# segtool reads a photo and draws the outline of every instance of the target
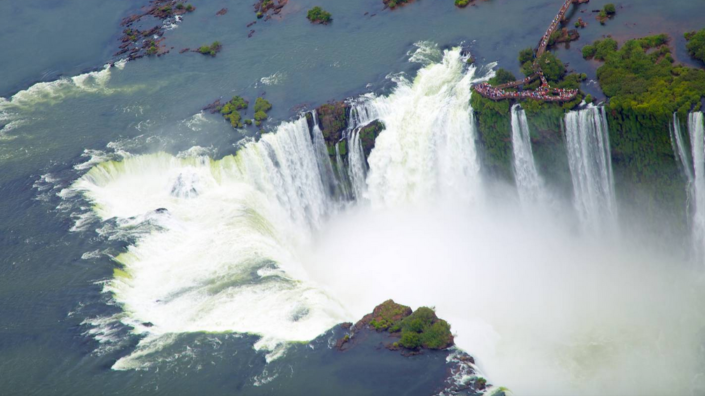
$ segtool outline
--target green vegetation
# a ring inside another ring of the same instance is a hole
[[[510,72],[502,68],[499,68],[496,73],[495,76],[488,81],[491,85],[495,86],[515,81],[516,77]]]
[[[256,17],[259,19],[261,19],[263,17],[263,13],[259,11],[256,13]]]
[[[147,48],[148,47],[145,53],[149,56],[156,55],[158,52],[158,48],[156,42],[153,40],[149,40],[147,44]]]
[[[538,60],[538,64],[542,71],[543,71],[544,75],[549,82],[556,82],[560,81],[565,74],[566,70],[565,66],[561,60],[556,57],[553,53],[549,52],[545,52]]]
[[[420,307],[410,315],[403,319],[400,323],[396,324],[390,328],[391,332],[398,331],[397,328],[401,330],[401,339],[398,343],[402,346],[409,349],[416,349],[422,347],[429,349],[443,349],[453,344],[453,337],[450,331],[450,325],[445,321],[437,317],[432,309],[425,307]]]
[[[383,3],[387,5],[390,9],[393,9],[397,7],[398,6],[402,6],[409,2],[409,0],[383,0]]]
[[[186,11],[191,12],[195,9],[191,4],[187,4],[189,5],[186,5]]]
[[[455,6],[462,8],[466,7],[472,0],[455,0]]]
[[[626,200],[635,200],[637,191],[642,192],[642,203],[649,213],[644,214],[650,216],[663,208],[672,208],[665,210],[682,211],[685,190],[682,178],[674,159],[669,134],[669,126],[675,111],[683,123],[689,112],[701,108],[700,100],[705,94],[705,70],[675,65],[667,44],[668,38],[665,34],[626,41],[620,49],[607,50],[604,56],[604,63],[597,71],[598,80],[604,93],[610,100],[606,108],[610,129],[619,132],[610,134],[614,160],[615,177],[622,188],[616,191]]]
[[[320,23],[325,24],[329,23],[332,19],[330,13],[324,10],[321,7],[317,6],[308,11],[307,15],[307,19],[308,19],[313,23],[319,22]]]
[[[534,56],[535,56],[533,48],[528,48],[521,50],[518,57],[519,61],[519,63],[523,65],[528,62],[532,62],[534,60]]]
[[[202,46],[198,49],[198,52],[204,55],[209,55],[214,57],[222,48],[221,44],[217,41],[214,41],[210,46],[206,45]]]
[[[271,103],[266,100],[266,99],[260,97],[256,99],[256,101],[254,107],[255,112],[268,112],[272,107]]]
[[[399,322],[404,318],[410,315],[412,311],[410,307],[396,303],[392,300],[388,300],[376,307],[372,314],[373,317],[369,323],[374,328],[379,331],[388,330]],[[398,327],[397,329],[393,331],[398,331]]]
[[[265,99],[260,97],[256,99],[254,107],[255,114],[254,115],[254,122],[256,126],[260,126],[262,122],[268,118],[267,112],[272,108],[272,104]]]
[[[617,42],[610,37],[608,37],[602,40],[597,40],[591,45],[586,45],[582,50],[583,58],[588,59],[593,58],[597,60],[605,60],[606,56],[610,53],[616,50],[618,46]]]
[[[686,46],[688,52],[690,56],[703,62],[705,62],[705,28],[697,32],[690,32],[685,34],[685,37],[688,42]]]
[[[385,125],[380,121],[374,121],[363,128],[359,132],[360,140],[365,158],[367,158],[374,147],[376,138],[385,128]]]
[[[614,4],[610,3],[604,6],[603,11],[608,15],[614,15],[616,12],[616,8]]]
[[[175,7],[176,9],[181,10],[185,8],[183,3],[178,3]]]
[[[413,312],[408,306],[400,305],[389,299],[375,308],[372,314],[365,317],[369,320],[369,325],[378,331],[387,331],[391,333],[401,333],[400,341],[393,346],[401,346],[408,349],[417,349],[421,347],[429,349],[443,349],[453,345],[453,337],[450,331],[450,326],[446,321],[439,319],[431,308],[421,307]]]
[[[239,96],[234,96],[231,101],[227,102],[224,106],[218,108],[218,109],[225,119],[229,121],[234,128],[241,128],[244,126],[241,122],[242,117],[238,110],[243,110],[248,108],[248,102]],[[249,125],[251,124],[251,120],[245,120],[245,124]]]

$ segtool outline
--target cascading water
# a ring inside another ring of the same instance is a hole
[[[671,135],[671,141],[678,164],[685,177],[687,182],[691,184],[693,180],[693,169],[690,158],[687,151],[681,129],[681,124],[676,112],[673,115],[673,124],[669,126],[669,131]]]
[[[342,197],[346,199],[352,199],[352,194],[349,189],[349,181],[346,170],[346,167],[340,152],[340,142],[335,144],[336,162],[336,173],[338,180]]]
[[[386,128],[376,139],[375,148],[367,159],[371,169],[367,178],[368,196],[373,206],[381,207],[409,203],[416,203],[439,197],[464,201],[472,200],[480,195],[480,168],[475,149],[475,124],[469,103],[470,95],[475,69],[464,70],[460,50],[446,51],[441,62],[420,69],[413,83],[400,78],[397,88],[390,96],[375,99],[372,104]]]
[[[696,258],[702,259],[705,255],[705,150],[703,116],[703,112],[694,112],[689,114],[688,127],[690,138],[692,154],[693,171],[692,186],[692,200],[694,204],[692,224],[693,236]]]
[[[158,349],[176,333],[200,331],[230,331],[259,334],[262,338],[255,347],[277,351],[282,342],[310,340],[347,317],[343,308],[325,293],[309,284],[295,252],[307,244],[312,231],[319,227],[333,205],[326,189],[305,117],[296,121],[280,125],[276,133],[264,135],[258,143],[248,143],[234,155],[215,161],[202,157],[178,158],[163,153],[126,158],[123,162],[106,162],[96,166],[74,184],[72,188],[82,192],[94,205],[95,212],[103,219],[117,218],[119,232],[134,232],[139,241],[115,259],[122,267],[104,287],[123,308],[125,314],[120,320],[134,328],[136,333],[147,334],[133,354],[118,361],[113,368],[122,369],[142,366],[143,357]]]
[[[582,224],[587,228],[595,231],[614,226],[616,222],[617,211],[615,199],[608,128],[604,108],[591,106],[583,110],[569,112],[565,117],[565,129],[569,164],[574,190],[574,204]]]
[[[359,201],[363,200],[366,187],[367,166],[360,139],[360,132],[358,128],[349,135],[348,146],[348,162],[349,166],[348,171],[354,197]]]
[[[544,185],[536,167],[533,155],[530,138],[530,132],[525,112],[517,103],[511,110],[512,140],[514,163],[514,173],[517,188],[521,202],[525,204],[535,204],[544,200],[545,196]]]
[[[332,168],[332,165],[329,159],[324,137],[320,128],[316,111],[312,111],[313,127],[311,132],[313,140],[314,151],[316,155],[316,163],[317,161],[320,176],[325,187],[330,196],[334,196],[338,194],[344,194],[343,188],[336,178]]]

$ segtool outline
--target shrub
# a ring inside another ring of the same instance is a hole
[[[261,111],[257,111],[256,113],[255,111],[254,117],[255,121],[260,123],[268,118],[268,116],[265,112]],[[258,123],[257,125],[259,125]]]
[[[591,45],[587,45],[582,48],[582,54],[583,58],[588,59],[594,57],[596,50],[595,46]]]
[[[466,7],[470,2],[472,0],[455,0],[455,6],[462,8]]]
[[[187,4],[189,5],[186,5],[186,11],[191,12],[195,9],[191,4]]]
[[[610,3],[604,6],[604,12],[609,15],[613,15],[616,13],[616,9],[614,4]]]
[[[243,127],[241,122],[241,116],[239,112],[236,111],[229,114],[225,115],[225,118],[230,121],[231,124],[233,128],[241,128]]]
[[[181,10],[185,8],[183,3],[178,3],[175,8],[179,10]]]
[[[220,51],[222,47],[220,43],[218,41],[214,41],[210,46],[206,45],[201,46],[197,51],[202,54],[205,55],[209,55],[214,57]]]
[[[491,85],[499,85],[511,82],[516,80],[516,77],[510,72],[502,68],[497,70],[495,77],[494,77],[488,81]]]
[[[593,102],[594,99],[593,99],[592,95],[589,94],[584,98],[585,102],[589,104]]]
[[[687,50],[690,56],[701,61],[705,62],[705,29],[703,29],[698,32],[694,32],[690,35],[686,37],[688,41],[686,45]]]
[[[323,24],[329,23],[332,19],[331,14],[327,12],[320,7],[316,6],[308,11],[307,15],[307,19],[309,19],[312,23],[319,22]]]
[[[269,111],[272,107],[271,103],[269,102],[265,99],[260,97],[261,98],[257,98],[254,107],[255,112],[263,112],[265,113]]]
[[[406,348],[411,349],[415,349],[419,348],[422,344],[421,343],[421,338],[419,334],[414,332],[409,331],[403,333],[399,344]]]
[[[533,61],[534,57],[534,50],[531,48],[527,48],[520,51],[518,59],[519,59],[520,64],[526,64],[524,63],[529,62]]]
[[[563,76],[565,74],[566,70],[565,66],[561,60],[557,58],[554,54],[550,52],[546,52],[540,57],[538,62],[547,80],[555,82],[559,81]]]

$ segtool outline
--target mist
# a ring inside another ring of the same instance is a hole
[[[387,298],[413,307],[434,306],[439,316],[450,322],[459,347],[473,355],[492,384],[506,386],[517,395],[547,395],[702,394],[705,390],[703,349],[705,312],[700,302],[704,296],[700,271],[688,263],[674,261],[675,252],[656,251],[640,237],[640,243],[630,239],[627,224],[619,234],[591,235],[576,231],[572,219],[536,209],[522,212],[518,205],[490,200],[493,204],[471,205],[450,203],[407,206],[395,209],[373,209],[363,204],[332,219],[320,233],[314,247],[303,261],[311,278],[359,318]]]

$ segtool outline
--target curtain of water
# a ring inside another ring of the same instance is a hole
[[[693,174],[692,190],[694,205],[692,225],[693,229],[693,238],[696,257],[701,258],[705,257],[705,153],[703,115],[702,111],[689,114],[688,127],[691,142],[694,176]]]
[[[574,189],[574,204],[582,224],[587,228],[596,231],[615,225],[617,212],[612,171],[609,135],[604,108],[591,106],[587,109],[569,112],[565,117],[565,128],[569,163]]]
[[[530,138],[530,133],[526,115],[523,109],[517,104],[512,107],[511,112],[512,140],[514,163],[514,172],[516,184],[520,199],[523,204],[537,203],[545,197],[544,185],[536,167],[533,155]]]

